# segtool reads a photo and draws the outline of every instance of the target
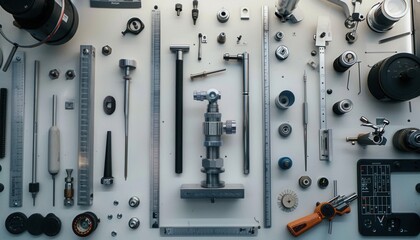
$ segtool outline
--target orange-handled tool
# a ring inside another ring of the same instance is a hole
[[[337,215],[342,215],[350,212],[351,210],[349,205],[353,200],[357,199],[357,195],[358,194],[354,193],[347,196],[341,195],[335,197],[327,202],[317,203],[314,213],[304,217],[291,222],[287,224],[287,228],[293,236],[298,236],[318,224],[324,219],[328,219],[330,221]]]

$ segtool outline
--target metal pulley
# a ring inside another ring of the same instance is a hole
[[[368,87],[372,95],[380,101],[390,101],[394,102],[405,101],[418,97],[420,94],[420,58],[412,54],[406,53],[398,53],[375,64],[371,69],[368,76]]]

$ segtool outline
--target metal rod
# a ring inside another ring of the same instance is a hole
[[[401,34],[400,34],[386,38],[379,40],[378,43],[380,44],[395,40],[401,38],[405,36],[411,35],[411,32],[406,32]]]
[[[337,180],[333,180],[333,193],[334,197],[337,197]],[[329,221],[328,234],[332,234],[332,232],[333,222],[331,221]]]
[[[193,80],[196,78],[201,77],[206,77],[208,75],[221,72],[226,71],[226,68],[221,69],[212,71],[204,71],[199,73],[193,74],[190,75],[190,79]]]
[[[35,206],[35,199],[37,194],[39,190],[39,183],[37,183],[37,157],[38,123],[38,110],[39,88],[39,76],[40,62],[35,60],[34,65],[34,92],[33,115],[33,138],[32,161],[32,180],[30,184],[29,185],[29,192],[31,192],[33,200],[33,206]]]
[[[127,180],[128,172],[128,142],[129,122],[129,101],[130,85],[130,81],[131,80],[127,79],[125,81],[125,93],[124,106],[125,126],[125,155],[124,176],[125,180]]]
[[[57,95],[54,94],[53,97],[53,101],[52,116],[52,126],[56,126],[57,124]]]
[[[303,112],[303,116],[304,134],[304,157],[305,163],[304,161],[305,167],[305,171],[307,171],[307,162],[308,158],[307,149],[307,136],[308,118],[308,111],[307,92],[307,78],[306,71],[304,71],[304,77],[303,75],[304,85],[304,95]]]
[[[358,95],[360,95],[362,90],[361,89],[361,70],[360,66],[361,62],[360,61],[356,62],[358,63],[358,70],[359,80],[358,78],[359,84],[359,90]]]

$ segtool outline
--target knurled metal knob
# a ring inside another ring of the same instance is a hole
[[[226,134],[234,134],[236,133],[236,129],[237,125],[235,120],[227,120],[224,124],[223,128]]]

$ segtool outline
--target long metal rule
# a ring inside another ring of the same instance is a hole
[[[412,0],[412,16],[413,32],[414,52],[417,57],[420,57],[420,1],[418,0]]]
[[[93,201],[93,173],[94,151],[94,101],[95,97],[94,92],[95,87],[94,86],[95,80],[94,76],[95,72],[95,48],[90,45],[80,45],[80,70],[79,93],[79,139],[78,174],[78,205],[92,205]]]
[[[23,181],[23,165],[24,143],[24,123],[25,101],[25,52],[17,51],[12,60],[12,96],[11,105],[12,103],[11,112],[11,142],[10,171],[9,207],[22,207]]]
[[[326,99],[326,81],[325,58],[325,48],[332,39],[332,35],[331,30],[330,21],[329,17],[325,16],[319,16],[315,39],[316,41],[316,46],[319,47],[319,63],[320,97],[320,119],[319,142],[319,156],[320,160],[328,161],[332,160],[332,129],[327,129],[327,122]]]
[[[150,213],[150,228],[159,228],[159,204],[160,206],[159,194],[160,186],[159,188],[160,174],[159,170],[160,164],[160,71],[161,71],[160,67],[161,59],[160,61],[161,39],[161,31],[160,22],[161,18],[160,11],[156,5],[152,12],[152,63],[151,106],[152,113],[151,118],[151,168],[152,173],[151,184]]]
[[[231,226],[221,227],[212,227],[202,226],[200,227],[161,227],[160,232],[161,236],[169,237],[182,236],[226,236],[249,237],[253,237],[258,235],[258,227],[254,226],[235,226],[229,227]]]
[[[271,141],[270,114],[270,85],[269,52],[269,12],[268,6],[263,6],[262,10],[263,40],[263,103],[263,107],[264,145],[264,184],[263,188],[264,194],[264,228],[270,228],[272,220],[271,211]]]

